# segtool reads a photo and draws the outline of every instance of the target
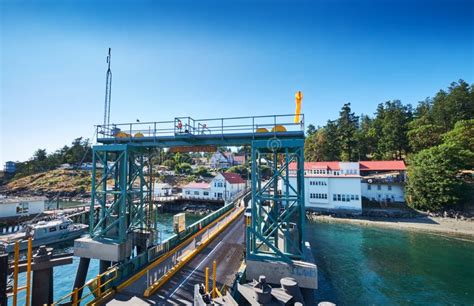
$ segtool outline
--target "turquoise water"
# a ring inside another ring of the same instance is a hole
[[[312,221],[307,223],[307,240],[310,241],[318,268],[319,286],[318,301],[330,301],[340,305],[474,305],[474,240],[442,235],[363,226]]]
[[[73,264],[61,266],[54,268],[54,300],[56,301],[60,298],[71,292],[79,262],[79,257],[73,257]],[[173,235],[173,214],[168,214],[164,213],[159,215],[159,221],[162,241],[163,240]],[[87,277],[87,280],[94,278],[99,272],[99,260],[91,260]],[[60,253],[69,252],[73,252],[73,247],[71,242],[66,244],[54,245],[54,251]],[[199,215],[186,213],[186,225],[189,225],[204,217]],[[19,276],[19,286],[23,286],[26,281],[26,274],[24,273]],[[25,297],[24,292],[19,294],[18,305],[23,305],[25,302]],[[9,305],[13,304],[11,297],[9,300]],[[88,291],[84,293],[85,295]]]
[[[307,222],[306,238],[310,241],[318,268],[319,286],[317,293],[319,301],[329,301],[342,305],[474,305],[474,240],[444,235],[336,223],[320,222]],[[79,259],[74,258],[73,264],[55,268],[55,300],[71,291]],[[162,214],[159,221],[162,226],[162,240],[173,234],[172,225],[172,214]],[[87,279],[93,278],[98,272],[98,261],[92,261]],[[186,213],[186,223],[190,224],[203,217]],[[60,251],[72,251],[70,244],[56,247]],[[20,279],[20,285],[24,284],[24,273]],[[24,303],[20,296],[19,305]]]

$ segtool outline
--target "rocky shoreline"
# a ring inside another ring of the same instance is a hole
[[[463,216],[462,218],[454,216],[450,218],[447,213],[445,217],[435,216],[431,213],[399,216],[395,217],[389,215],[383,215],[371,216],[371,214],[363,214],[358,216],[352,215],[325,214],[317,212],[307,212],[307,218],[310,220],[326,222],[334,222],[361,225],[362,226],[376,226],[396,229],[407,230],[423,231],[435,233],[442,233],[452,235],[459,235],[467,237],[474,241],[474,217],[467,217]]]

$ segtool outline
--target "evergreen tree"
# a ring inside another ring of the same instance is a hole
[[[352,161],[358,159],[356,147],[357,143],[355,138],[358,127],[358,118],[351,110],[350,103],[345,103],[341,109],[339,118],[337,121],[337,132],[339,141],[341,148],[341,152],[340,159],[344,161]]]
[[[370,117],[366,115],[362,115],[360,118],[359,129],[357,130],[356,137],[358,157],[358,160],[363,160],[370,159],[375,154],[377,147],[377,140],[375,130],[373,126],[373,121]]]
[[[378,117],[380,113],[380,118],[376,118],[377,125],[377,133],[379,133],[378,149],[379,157],[386,159],[402,159],[409,151],[409,144],[407,135],[408,125],[412,118],[412,114],[411,105],[403,106],[399,99],[393,101],[388,101],[381,107],[379,104],[380,112],[376,114]]]
[[[316,134],[316,128],[313,124],[309,124],[307,128],[307,135],[310,136],[314,134],[315,132]]]

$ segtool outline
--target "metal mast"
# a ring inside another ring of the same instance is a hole
[[[106,84],[105,99],[104,120],[104,129],[108,129],[109,128],[110,120],[110,116],[111,96],[112,74],[110,66],[111,60],[111,48],[109,48],[108,54],[107,58],[108,68],[106,75]]]

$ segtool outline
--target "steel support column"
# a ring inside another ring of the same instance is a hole
[[[252,170],[252,217],[251,224],[247,229],[247,251],[246,255],[248,259],[261,260],[267,258],[289,262],[294,259],[303,259],[305,211],[304,202],[304,139],[282,139],[273,138],[267,141],[253,141],[251,154]]]

